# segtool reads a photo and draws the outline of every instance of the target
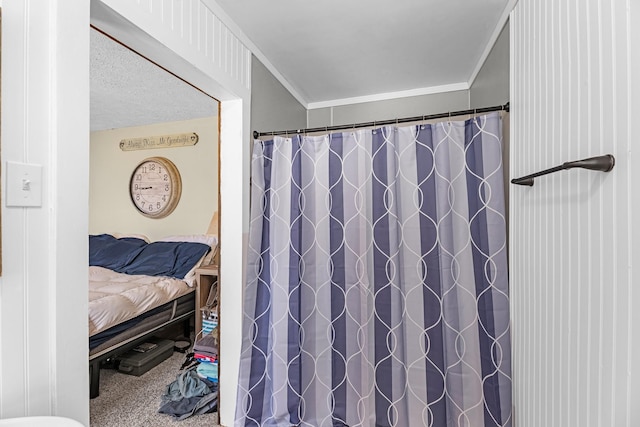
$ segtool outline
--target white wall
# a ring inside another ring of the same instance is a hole
[[[640,331],[638,275],[640,235],[637,223],[640,213],[638,138],[634,126],[640,116],[639,59],[640,3],[636,1],[602,0],[558,1],[554,0],[520,0],[511,16],[511,177],[518,177],[568,161],[609,153],[616,157],[616,167],[608,173],[572,169],[536,179],[533,188],[510,185],[510,279],[513,327],[514,400],[516,423],[519,427],[560,426],[567,427],[640,426]]]
[[[6,206],[6,178],[2,176],[2,275],[0,285],[0,418],[28,415],[60,415],[73,418],[89,425],[88,397],[87,254],[89,135],[89,3],[83,0],[3,0],[2,5],[2,86],[1,167],[4,175],[7,161],[23,162],[42,165],[42,206],[29,208]]]
[[[168,235],[185,234],[202,234],[207,231],[213,214],[218,208],[218,115],[213,117],[93,132],[91,134],[89,208],[89,232],[93,234],[117,232],[142,233],[154,240]],[[129,193],[129,183],[133,169],[144,159],[153,156],[166,157],[176,165],[181,177],[182,193],[177,207],[169,216],[159,219],[145,217],[138,212],[131,201]],[[190,134],[195,132],[199,138],[197,145],[190,146],[144,150],[122,151],[119,147],[119,142],[123,139],[176,134]],[[217,111],[217,102],[211,99],[212,111]]]
[[[231,425],[235,409],[235,387],[240,340],[234,329],[241,319],[242,246],[248,224],[248,164],[251,54],[208,8],[205,0],[188,0],[171,3],[172,8],[156,8],[157,2],[115,0],[2,0],[2,23],[2,159],[43,165],[43,205],[38,208],[2,208],[3,273],[0,287],[0,418],[28,415],[64,415],[89,424],[87,322],[87,254],[89,170],[89,23],[94,25],[220,100],[221,203],[226,207],[221,213],[221,304],[220,404],[222,424]]]

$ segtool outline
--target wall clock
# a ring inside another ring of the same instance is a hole
[[[163,218],[170,214],[176,207],[181,195],[181,178],[177,167],[168,159],[161,157],[152,157],[144,160],[136,166],[131,176],[129,188],[131,200],[139,212],[143,215],[152,218]]]

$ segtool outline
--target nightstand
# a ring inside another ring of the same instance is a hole
[[[211,264],[213,265],[202,266],[196,269],[196,284],[195,329],[195,333],[198,334],[202,329],[202,313],[200,309],[206,306],[207,299],[212,285],[218,280],[219,270],[219,266]],[[218,293],[220,289],[220,284],[218,284]]]

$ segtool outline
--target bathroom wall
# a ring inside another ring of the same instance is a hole
[[[252,59],[251,86],[251,129],[256,131],[263,132],[282,130],[299,129],[306,127],[307,111],[271,73],[254,55]]]
[[[380,101],[374,101],[309,109],[308,114],[308,127],[317,127],[337,125],[346,125],[365,122],[387,120],[398,118],[419,116],[440,113],[448,111],[464,110],[469,107],[469,90],[453,90],[455,91],[436,92],[431,94],[407,97],[402,97]]]
[[[83,0],[56,2],[36,0],[3,0],[2,5],[2,116],[0,133],[2,165],[2,274],[0,284],[0,418],[42,415],[61,415],[89,424],[88,391],[87,305],[88,226],[89,114],[89,3]],[[41,174],[35,173],[32,188],[42,196],[38,206],[7,206],[6,191],[15,191],[16,187],[8,188],[5,174],[7,162],[25,163],[40,168]]]
[[[471,85],[469,92],[469,108],[479,108],[497,105],[503,105],[509,101],[510,76],[509,73],[509,60],[510,42],[509,23],[507,22],[495,42],[490,52]]]
[[[570,161],[609,153],[616,157],[615,169],[608,173],[584,170],[568,170],[535,179],[534,187],[510,186],[510,279],[513,349],[513,378],[516,424],[520,427],[559,426],[592,427],[630,427],[640,425],[640,338],[638,277],[640,235],[637,220],[640,216],[640,195],[635,186],[639,178],[637,138],[634,125],[639,117],[640,90],[638,83],[640,53],[636,43],[640,38],[640,3],[611,0],[587,0],[579,2],[560,2],[552,0],[520,0],[511,15],[511,176],[518,177]]]

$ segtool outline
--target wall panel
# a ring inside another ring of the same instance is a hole
[[[631,107],[639,95],[632,85],[631,65],[638,55],[630,46],[632,22],[631,8],[639,6],[620,0],[531,1],[520,0],[511,15],[511,177],[521,176],[568,161],[609,153],[616,157],[616,167],[609,173],[580,170],[564,171],[536,179],[533,187],[510,186],[510,259],[513,330],[514,402],[517,426],[636,426],[640,421],[631,416],[632,407],[640,404],[639,395],[630,385],[630,374],[635,368],[631,359],[635,348],[630,338],[640,332],[640,321],[634,319],[629,301],[633,298],[632,285],[633,247],[639,243],[632,240],[633,217],[638,215],[639,195],[631,190],[630,179],[633,117]]]
[[[2,107],[1,148],[3,173],[7,161],[42,165],[42,205],[37,207],[7,207],[2,197],[2,243],[3,268],[0,285],[0,418],[34,415],[61,415],[89,424],[88,396],[87,301],[87,219],[85,211],[88,201],[88,148],[86,138],[89,132],[89,26],[89,5],[84,1],[5,0],[2,4],[2,38],[4,42],[2,48]],[[3,175],[3,196],[7,192]]]

